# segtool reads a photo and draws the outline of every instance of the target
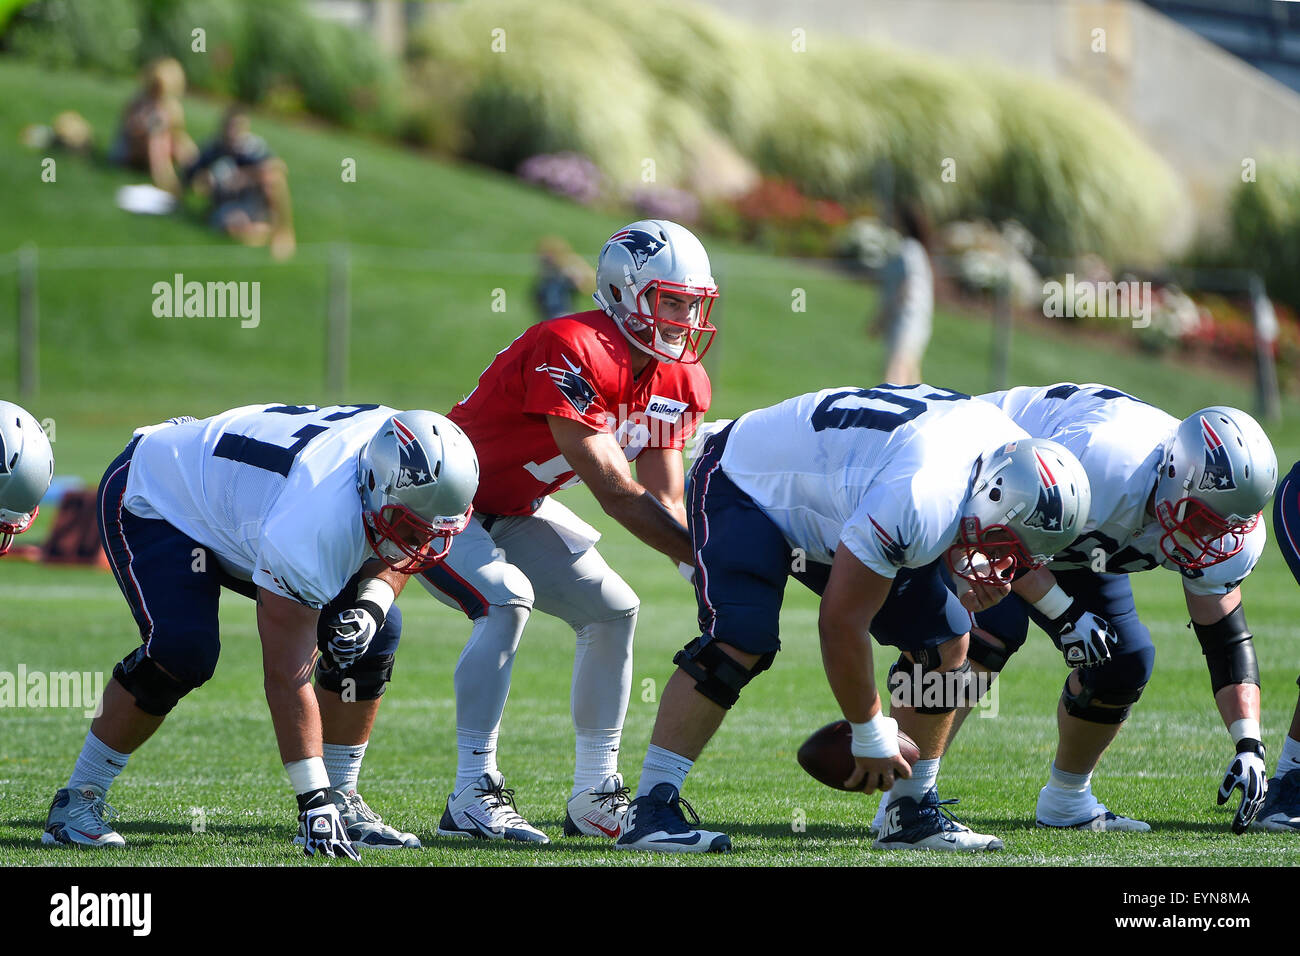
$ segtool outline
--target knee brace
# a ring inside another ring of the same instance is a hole
[[[179,681],[163,671],[147,654],[145,645],[141,644],[114,667],[113,676],[134,698],[137,706],[145,712],[154,716],[165,717],[194,686]]]
[[[347,702],[375,700],[382,696],[392,675],[395,659],[393,654],[365,655],[345,670],[326,666],[324,656],[317,659],[316,676],[317,687],[339,694]]]
[[[1018,641],[1007,640],[1000,635],[995,636],[1004,643],[1002,647],[990,642],[980,628],[971,628],[967,655],[968,661],[979,664],[986,669],[998,674],[1005,666],[1010,656],[1020,649],[1026,640],[1024,636]]]
[[[1081,692],[1075,696],[1070,690],[1068,677],[1063,687],[1061,699],[1067,714],[1085,721],[1100,724],[1121,724],[1128,718],[1132,705],[1140,699],[1145,683],[1135,689],[1101,689],[1090,687],[1081,675]]]
[[[974,704],[968,693],[971,676],[970,660],[964,660],[960,666],[950,671],[937,670],[940,661],[937,649],[928,648],[913,653],[916,659],[912,661],[903,655],[891,666],[887,680],[891,703],[896,706],[913,708],[920,715],[940,715],[953,712],[958,706]]]
[[[738,699],[741,691],[753,678],[770,667],[777,653],[773,650],[762,656],[750,670],[719,649],[712,641],[705,642],[701,636],[675,655],[672,662],[696,681],[695,689],[704,696],[728,711]]]
[[[1210,672],[1212,687],[1214,693],[1231,684],[1249,683],[1258,686],[1260,681],[1255,652],[1253,647],[1252,634],[1248,631],[1242,605],[1240,605],[1215,624],[1207,625],[1193,624]]]

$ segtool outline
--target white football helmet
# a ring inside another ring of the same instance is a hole
[[[1088,477],[1081,463],[1067,448],[1051,440],[1032,438],[1009,443],[985,453],[977,464],[960,522],[958,540],[945,555],[952,572],[972,583],[1003,584],[1018,572],[1046,565],[1053,555],[1069,546],[1083,531],[1090,511],[1091,493]]]
[[[54,458],[47,436],[34,418],[19,405],[0,400],[0,555],[5,554],[11,546],[13,537],[29,528],[39,512],[39,503],[52,482]]]
[[[1274,492],[1278,474],[1276,456],[1270,441],[1258,423],[1244,411],[1224,406],[1211,406],[1194,413],[1180,424],[1165,450],[1155,490],[1154,509],[1164,532],[1159,544],[1165,557],[1186,569],[1202,569],[1237,555]]]
[[[697,238],[685,227],[667,220],[639,220],[618,231],[604,244],[598,259],[594,300],[612,318],[632,345],[660,360],[691,364],[699,361],[711,344],[716,330],[707,320],[718,294],[707,254]],[[674,317],[661,314],[661,297],[665,292],[692,299],[684,314]]]
[[[366,537],[375,554],[393,570],[410,574],[427,570],[448,554],[452,537],[465,529],[472,513],[472,501],[478,487],[479,469],[476,453],[464,432],[447,417],[429,411],[417,410],[394,413],[358,455],[358,482]]]

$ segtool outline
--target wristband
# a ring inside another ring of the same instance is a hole
[[[353,605],[354,609],[367,611],[375,622],[377,631],[384,627],[386,616],[385,611],[372,601],[366,600],[358,600]]]
[[[295,794],[302,794],[321,789],[328,789],[330,785],[327,771],[322,757],[310,757],[285,763],[284,766]]]
[[[879,758],[888,758],[899,754],[897,734],[897,721],[879,712],[866,723],[850,723],[852,734],[851,753],[856,757]]]
[[[679,562],[677,566],[679,573],[686,579],[688,583],[693,583],[695,571],[695,567],[684,562]]]
[[[1063,616],[1069,609],[1074,600],[1058,584],[1054,584],[1052,588],[1040,599],[1032,604],[1036,609],[1050,619],[1054,621]]]
[[[1232,722],[1229,726],[1228,731],[1235,744],[1244,739],[1261,740],[1261,730],[1259,721],[1251,718],[1242,718]]]
[[[357,595],[357,603],[370,602],[378,608],[379,614],[375,616],[380,625],[396,599],[395,591],[387,582],[380,578],[368,578],[358,586]]]

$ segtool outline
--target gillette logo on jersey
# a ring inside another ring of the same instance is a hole
[[[1200,422],[1202,427],[1201,431],[1205,446],[1205,460],[1203,472],[1198,486],[1199,490],[1231,490],[1237,487],[1234,478],[1230,458],[1224,444],[1205,417],[1201,417]]]
[[[636,268],[641,270],[651,258],[657,255],[665,248],[666,244],[649,233],[639,229],[631,229],[615,233],[608,242],[615,242],[627,249],[632,257]]]
[[[400,457],[398,477],[395,488],[400,489],[431,483],[435,478],[426,453],[414,434],[398,419],[394,417],[393,422],[395,432],[398,439]]]
[[[1024,522],[1026,526],[1051,530],[1058,530],[1062,527],[1063,513],[1063,504],[1061,491],[1053,475],[1041,456],[1035,451],[1037,470],[1040,485],[1037,500],[1034,509]]]

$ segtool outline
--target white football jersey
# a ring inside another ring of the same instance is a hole
[[[1165,531],[1146,510],[1167,445],[1180,421],[1155,407],[1106,385],[1064,383],[1041,387],[1019,387],[978,396],[996,405],[1033,437],[1055,440],[1074,453],[1085,469],[1091,486],[1092,504],[1084,534],[1053,559],[1049,569],[1090,568],[1125,574],[1164,566],[1181,574],[1188,592],[1205,595],[1230,593],[1249,573],[1262,555],[1267,535],[1261,520],[1236,556],[1202,570],[1185,570],[1163,556],[1159,542]]]
[[[164,520],[211,551],[230,574],[317,609],[332,600],[373,553],[365,537],[357,478],[357,456],[395,409],[370,405],[330,406],[249,405],[202,420],[144,428],[133,457],[124,496],[124,507],[139,517]]]
[[[920,567],[933,561],[955,542],[961,511],[978,458],[986,451],[1029,436],[993,406],[962,394],[922,384],[904,387],[884,385],[869,389],[846,387],[824,389],[743,415],[734,425],[720,463],[725,474],[757,503],[779,528],[792,548],[802,549],[809,560],[829,563],[840,540],[873,572],[892,579],[901,567]]]

